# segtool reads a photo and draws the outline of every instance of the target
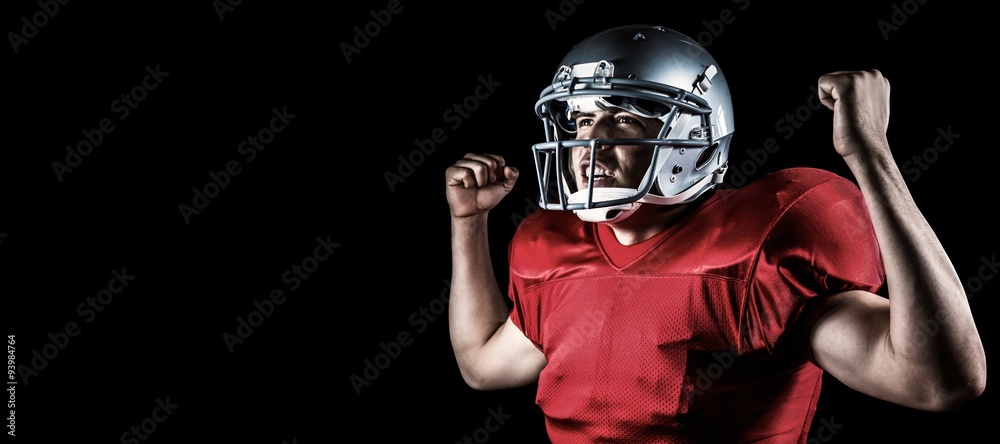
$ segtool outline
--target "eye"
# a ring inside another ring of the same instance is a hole
[[[593,119],[589,117],[580,117],[576,119],[576,124],[578,128],[583,127],[591,126],[593,123]]]
[[[626,114],[622,114],[615,116],[615,122],[622,124],[639,124],[640,122],[636,119]]]

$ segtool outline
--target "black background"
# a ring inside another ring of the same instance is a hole
[[[951,0],[857,1],[819,7],[803,2],[728,1],[675,2],[543,1],[528,7],[497,3],[401,1],[385,26],[368,23],[391,2],[367,1],[333,7],[303,2],[245,1],[220,15],[212,2],[69,2],[15,50],[10,38],[43,9],[37,1],[3,2],[5,135],[0,153],[0,257],[3,335],[16,335],[16,364],[31,369],[33,352],[56,354],[27,379],[16,375],[16,438],[6,442],[126,442],[124,433],[153,415],[158,399],[177,405],[145,442],[459,442],[485,425],[491,410],[509,415],[488,442],[546,443],[542,417],[533,402],[534,388],[481,393],[464,386],[451,353],[446,316],[422,317],[420,309],[441,309],[450,273],[448,213],[442,171],[467,151],[500,153],[523,171],[520,183],[492,214],[492,252],[503,287],[506,242],[536,196],[530,145],[544,140],[532,104],[573,42],[609,26],[640,22],[664,25],[699,38],[718,59],[732,90],[737,128],[730,161],[751,179],[778,168],[803,164],[850,174],[830,143],[831,112],[806,108],[817,78],[829,71],[877,68],[892,82],[890,142],[915,198],[974,296],[970,301],[992,365],[994,295],[998,284],[984,264],[996,256],[994,145],[981,145],[992,125],[976,113],[992,114],[992,82],[981,48],[991,25],[986,11]],[[940,435],[962,443],[993,434],[985,414],[992,406],[992,392],[949,414],[920,412],[871,399],[827,378],[811,442],[908,441]],[[106,117],[116,126],[61,182],[52,167]],[[187,224],[179,209],[233,160],[241,171]],[[296,116],[251,163],[237,147],[268,124],[276,107]],[[287,297],[231,351],[224,340],[275,288]],[[319,236],[339,246],[293,292],[282,275],[314,252]],[[123,120],[111,105],[157,66],[167,74]],[[135,278],[88,322],[76,307],[98,294],[120,269]],[[446,120],[445,111],[474,94],[482,76],[500,84],[460,121]],[[426,156],[415,155],[415,139],[428,139],[437,127],[448,137]],[[749,155],[773,136],[782,148],[760,163]],[[961,136],[940,154],[929,147],[947,128]],[[389,365],[361,386],[351,383],[374,361]],[[365,26],[372,35],[347,58],[343,50]],[[72,321],[79,327],[57,353],[52,341]],[[798,110],[802,125],[790,135],[778,121]],[[382,347],[402,335],[408,340],[389,360]],[[816,435],[822,418],[837,425],[835,434]],[[911,157],[934,158],[917,176]],[[400,168],[400,156],[414,160],[413,169]],[[885,35],[878,22],[897,26]]]

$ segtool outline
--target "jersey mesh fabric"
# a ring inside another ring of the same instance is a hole
[[[850,181],[821,170],[798,168],[772,173],[739,190],[719,190],[653,242],[639,246],[648,250],[627,263],[611,261],[597,225],[583,222],[568,212],[544,212],[523,221],[510,245],[512,320],[545,355],[548,363],[540,374],[536,402],[544,414],[550,439],[555,443],[638,442],[805,442],[820,390],[822,371],[810,362],[789,352],[783,334],[813,297],[849,289],[878,290],[884,277],[874,232],[858,188]]]

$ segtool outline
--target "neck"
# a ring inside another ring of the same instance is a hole
[[[644,204],[631,215],[622,221],[608,224],[618,240],[623,245],[633,245],[646,240],[661,232],[681,218],[690,204],[667,205]]]

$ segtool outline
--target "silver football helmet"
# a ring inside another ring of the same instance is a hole
[[[668,28],[648,25],[628,25],[610,29],[591,36],[576,44],[563,59],[549,86],[545,87],[535,105],[536,114],[543,120],[546,141],[532,146],[541,195],[539,204],[544,209],[573,211],[584,220],[594,222],[615,222],[629,216],[643,203],[669,205],[692,201],[722,181],[728,165],[729,144],[734,130],[732,102],[727,82],[714,57],[693,39]],[[659,119],[663,124],[657,137],[637,139],[576,139],[576,122],[570,117],[575,111],[620,108],[642,117]],[[612,146],[629,146],[652,151],[644,156],[651,159],[645,175],[637,189],[593,186],[594,168],[599,151]],[[570,165],[570,150],[581,147],[589,148],[589,186],[578,186],[572,175],[577,165]]]

